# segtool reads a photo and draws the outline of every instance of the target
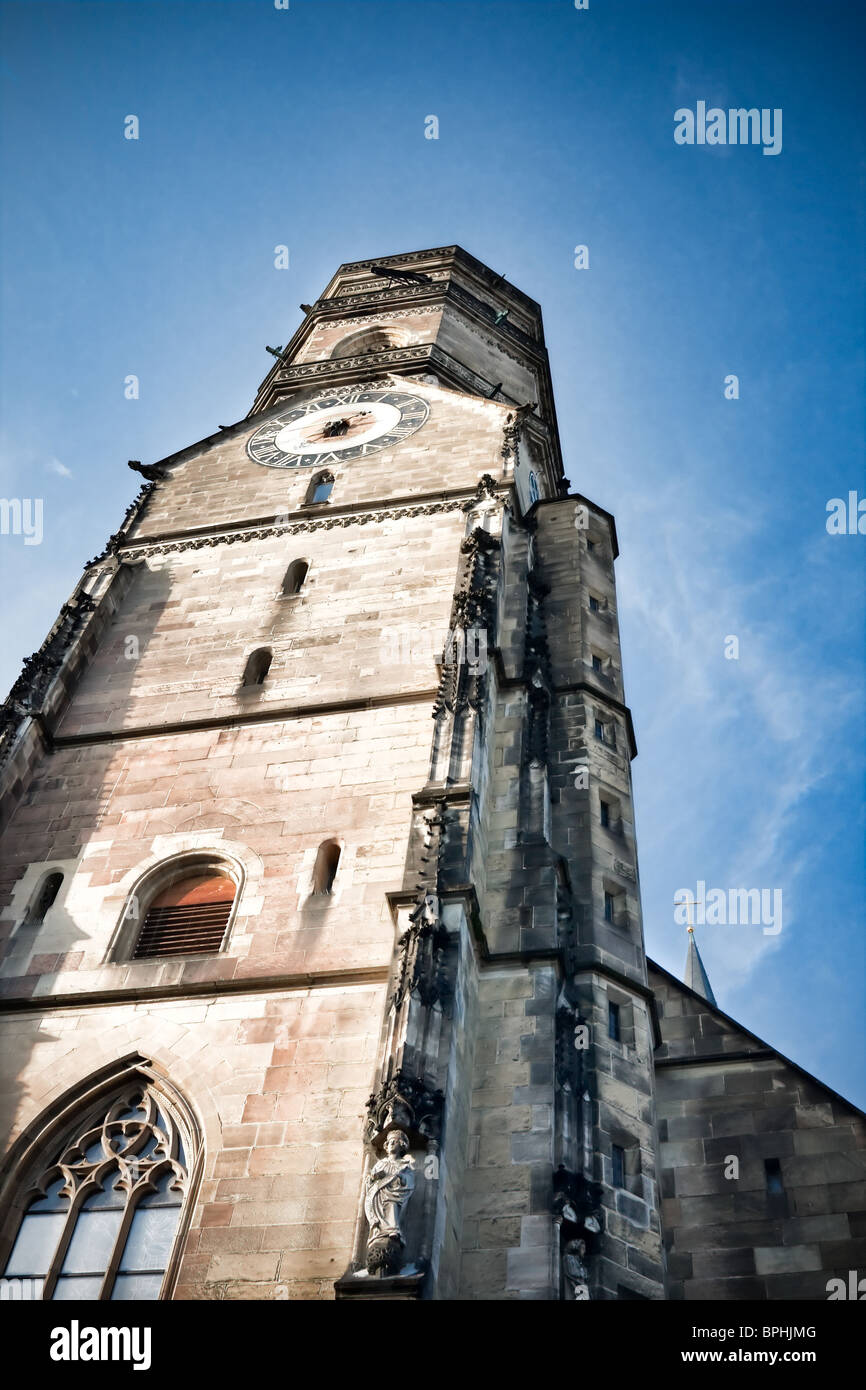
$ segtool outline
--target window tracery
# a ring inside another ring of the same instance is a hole
[[[108,1101],[91,1108],[31,1183],[24,1213],[4,1270],[4,1278],[34,1281],[44,1301],[89,1300],[151,1300],[159,1298],[190,1184],[190,1159],[194,1157],[195,1135],[176,1107],[144,1076],[138,1072]]]

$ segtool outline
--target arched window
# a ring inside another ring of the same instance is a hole
[[[190,1190],[190,1176],[199,1145],[191,1114],[166,1088],[140,1070],[132,1069],[114,1091],[84,1109],[57,1142],[32,1165],[17,1205],[23,1212],[3,1273],[4,1279],[28,1281],[26,1295],[48,1301],[107,1300],[155,1300],[161,1295],[177,1237],[181,1213]]]
[[[331,354],[332,360],[370,354],[388,350],[401,346],[401,341],[405,340],[406,334],[393,329],[388,329],[381,327],[371,327],[349,334],[338,342]]]
[[[312,480],[307,496],[307,504],[323,503],[329,500],[334,484],[334,478],[332,473],[326,471],[318,474]]]
[[[272,651],[268,648],[259,648],[248,657],[244,671],[242,683],[244,687],[261,686],[265,681],[272,662]]]
[[[341,854],[340,845],[334,840],[329,840],[322,843],[318,850],[314,868],[312,886],[312,894],[318,896],[329,895],[332,891],[337,872]]]
[[[64,876],[59,870],[50,873],[45,877],[32,901],[26,921],[31,925],[38,925],[42,923],[49,908],[54,904],[63,882]]]
[[[147,903],[145,914],[132,954],[134,959],[176,955],[216,953],[221,949],[236,895],[236,883],[219,863],[211,865],[204,864],[182,868],[168,885],[163,885]]]
[[[297,559],[289,566],[283,579],[282,590],[283,596],[290,596],[298,594],[301,590],[305,582],[309,569],[308,563],[302,559]]]

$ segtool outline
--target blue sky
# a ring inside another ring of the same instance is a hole
[[[672,916],[675,890],[697,886],[782,889],[783,931],[771,937],[756,926],[704,926],[698,941],[721,1007],[837,1089],[864,1105],[864,537],[826,534],[826,502],[863,484],[863,12],[848,4],[595,0],[582,12],[569,0],[294,0],[286,13],[265,0],[77,3],[2,4],[0,430],[3,496],[44,497],[44,544],[2,536],[4,631],[0,684],[9,685],[138,487],[126,459],[154,460],[244,415],[271,362],[263,346],[286,341],[339,262],[457,242],[542,302],[566,466],[573,487],[616,514],[621,548],[618,582],[626,684],[640,750],[634,769],[647,950],[679,975],[687,938]],[[783,109],[783,152],[768,158],[756,147],[675,145],[674,110],[697,104]],[[274,271],[273,247],[290,246],[291,269]],[[124,116],[140,116],[140,140],[123,140]],[[590,269],[574,270],[574,245],[590,247]],[[127,373],[141,378],[140,400],[123,398]],[[424,140],[426,115],[439,116],[440,139]],[[724,399],[724,377],[738,375],[740,399]],[[726,636],[739,637],[739,660],[724,659]]]

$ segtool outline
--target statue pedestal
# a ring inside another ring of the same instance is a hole
[[[424,1270],[405,1275],[376,1276],[361,1272],[355,1274],[348,1272],[334,1283],[336,1300],[349,1299],[362,1300],[419,1301],[425,1276]]]

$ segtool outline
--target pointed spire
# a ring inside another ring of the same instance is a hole
[[[711,1004],[716,1006],[716,1001],[710,983],[696,944],[693,928],[690,924],[688,928],[689,940],[684,976],[684,982],[687,987],[703,997]]]

